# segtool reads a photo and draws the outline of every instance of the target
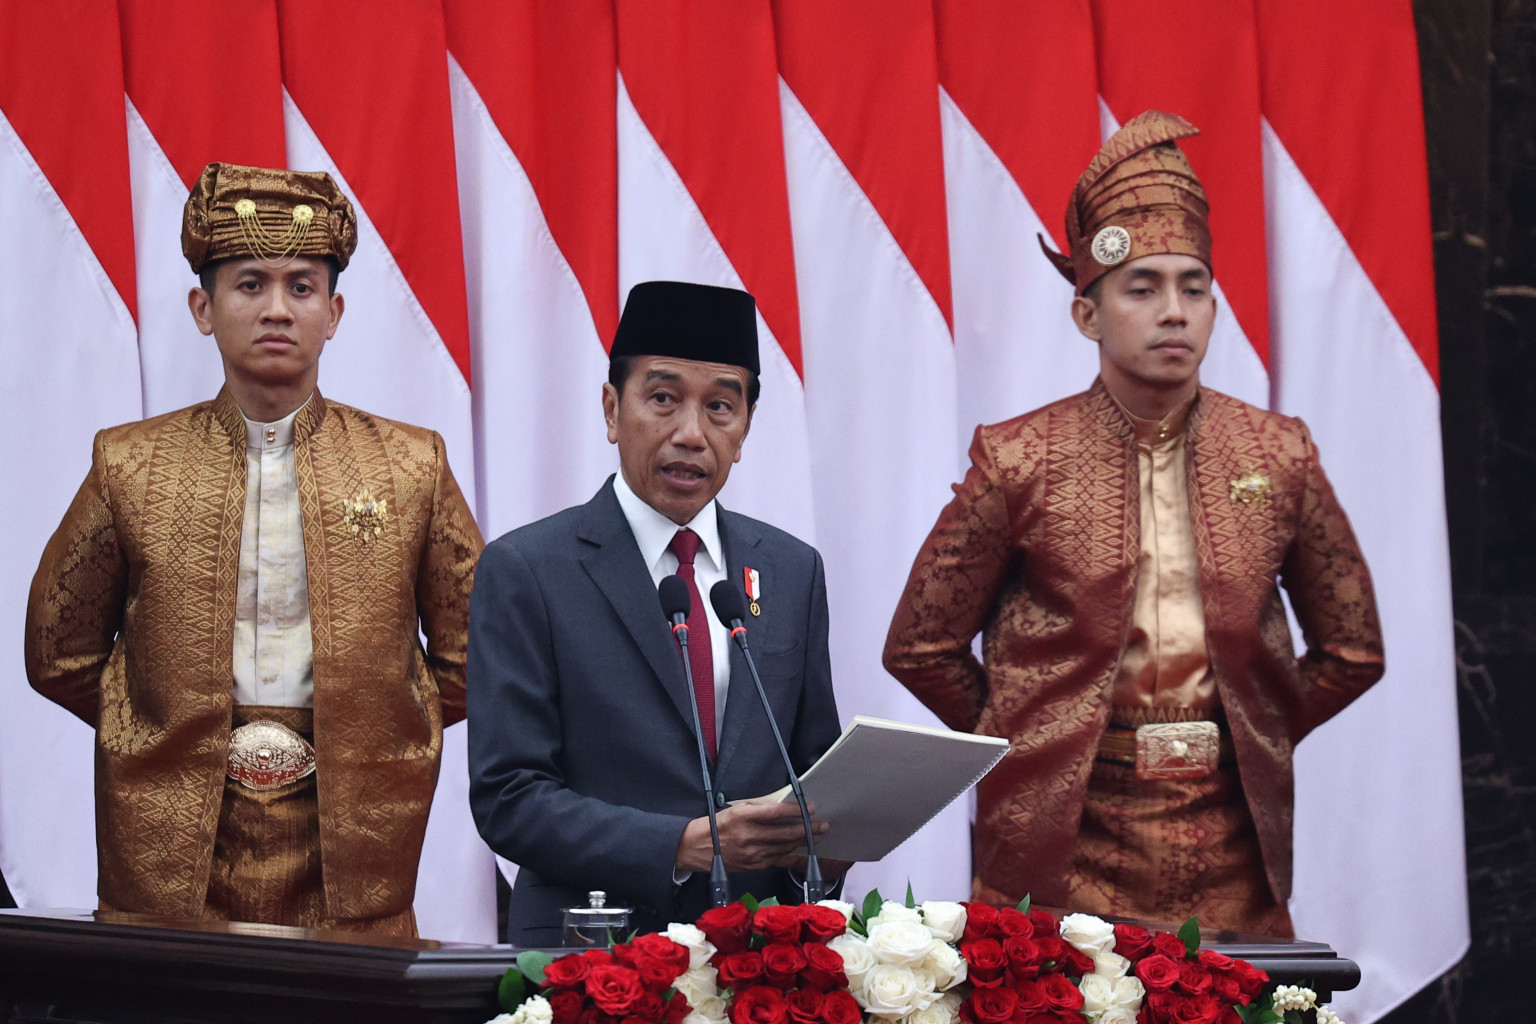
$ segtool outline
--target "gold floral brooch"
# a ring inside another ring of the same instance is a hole
[[[344,520],[354,536],[358,537],[366,545],[381,534],[388,518],[387,500],[373,497],[370,489],[366,487],[345,504]]]
[[[1231,501],[1250,504],[1266,501],[1270,495],[1270,482],[1267,476],[1257,471],[1250,471],[1231,481],[1229,493]]]

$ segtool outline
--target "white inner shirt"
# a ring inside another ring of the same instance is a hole
[[[259,423],[245,418],[247,481],[238,570],[233,647],[234,700],[237,704],[288,707],[313,707],[313,655],[305,557],[293,442],[297,410],[277,422]]]
[[[629,487],[621,470],[614,478],[615,494],[656,587],[666,577],[677,572],[679,559],[668,549],[678,530],[687,528],[699,535],[701,543],[695,557],[695,580],[708,622],[714,674],[715,704],[715,733],[718,740],[722,733],[730,671],[729,632],[715,615],[709,599],[710,588],[728,576],[719,532],[717,503],[713,499],[683,528],[650,506]],[[657,615],[660,621],[661,613],[658,602]]]

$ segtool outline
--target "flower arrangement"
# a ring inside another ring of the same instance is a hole
[[[590,951],[553,960],[546,954],[524,953],[502,981],[500,996],[505,1013],[492,1024],[1303,1024],[1311,1014],[1318,1024],[1344,1024],[1305,987],[1269,985],[1268,975],[1246,962],[1200,947],[1198,922],[1190,918],[1175,936],[1077,913],[1058,918],[1023,901],[1015,908],[937,901],[916,904],[909,889],[905,903],[885,900],[873,891],[859,908],[835,899],[798,907],[744,900],[709,910],[694,925],[672,924],[665,933],[641,936],[608,951]]]

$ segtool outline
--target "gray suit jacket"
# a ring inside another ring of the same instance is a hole
[[[479,562],[471,604],[468,667],[470,801],[479,831],[492,849],[520,866],[509,910],[509,942],[524,946],[558,946],[563,908],[585,904],[588,889],[607,890],[610,904],[632,905],[631,925],[648,932],[675,920],[691,921],[709,905],[708,878],[697,874],[679,887],[672,881],[674,853],[687,822],[705,812],[688,692],[679,654],[661,612],[655,588],[609,479],[593,500],[511,532],[488,545]],[[798,772],[803,772],[840,734],[830,675],[827,602],[822,561],[814,548],[769,525],[720,509],[720,530],[730,581],[740,581],[744,566],[760,571],[762,613],[748,622],[754,658]],[[728,800],[761,796],[788,783],[743,657],[733,644],[729,690],[714,772],[716,791]],[[783,869],[732,875],[732,893],[792,900],[797,893]]]

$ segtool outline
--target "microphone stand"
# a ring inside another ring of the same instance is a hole
[[[806,903],[817,903],[825,897],[826,887],[815,850],[815,843],[811,817],[801,784],[787,750],[747,642],[747,631],[740,613],[741,597],[728,581],[720,581],[711,590],[711,601],[718,616],[727,623],[731,636],[735,639],[743,654],[777,746],[789,775],[790,786],[801,813],[808,856],[804,889]]]
[[[725,906],[731,902],[730,888],[725,868],[716,815],[716,800],[698,705],[695,682],[691,668],[688,646],[689,629],[686,623],[686,611],[669,610],[672,631],[679,646],[690,699],[690,706],[700,761],[702,780],[707,806],[707,814],[712,846],[712,859],[710,875],[710,888],[714,906]],[[676,580],[683,588],[683,609],[688,608],[690,601],[681,577],[671,576],[663,580],[664,585],[670,580]],[[664,601],[671,595],[664,589],[662,596]]]

